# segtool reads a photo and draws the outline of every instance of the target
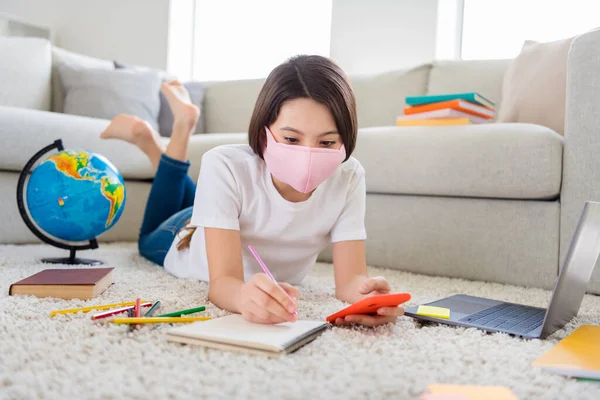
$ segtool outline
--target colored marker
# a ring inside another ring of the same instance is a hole
[[[57,310],[50,312],[50,316],[54,316],[60,314],[76,313],[80,311],[85,313],[90,311],[97,310],[104,310],[113,308],[126,306],[135,305],[135,301],[131,302],[126,302],[110,304],[90,306],[71,309]],[[149,302],[146,300],[142,300],[142,302]]]
[[[133,306],[132,308],[128,310],[128,316],[129,318],[133,318],[134,317],[134,313]],[[133,332],[135,328],[135,325],[132,324],[128,326],[128,332]]]
[[[134,309],[135,305],[132,305],[128,306],[115,309],[113,309],[92,315],[90,319],[95,320],[108,317],[117,314],[121,313],[126,312],[131,309],[132,310]],[[149,307],[153,304],[150,302],[146,302],[141,304],[141,307]]]
[[[151,317],[158,308],[160,305],[160,301],[156,301],[152,306],[144,315],[144,317]]]
[[[135,316],[137,318],[141,317],[141,299],[137,297],[134,310]]]
[[[200,307],[189,309],[174,312],[165,314],[158,315],[157,317],[180,317],[180,316],[194,313],[198,312],[205,311],[206,308],[204,306],[200,306]]]
[[[136,300],[136,305],[134,309],[135,316],[136,318],[140,318],[141,316],[141,300],[142,299],[138,298]],[[140,324],[135,326],[136,329],[141,328]]]
[[[210,320],[210,317],[147,317],[141,317],[139,318],[116,318],[112,320],[113,323],[118,324],[143,324],[166,323],[185,323]]]

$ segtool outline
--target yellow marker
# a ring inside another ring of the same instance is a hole
[[[61,310],[57,310],[50,312],[50,316],[54,316],[60,314],[76,313],[80,311],[85,313],[94,310],[104,310],[119,307],[134,305],[137,303],[133,301],[131,302],[127,302],[111,304],[91,306],[78,308]],[[141,303],[148,302],[147,300],[142,300]]]
[[[438,307],[430,306],[425,306],[421,305],[418,309],[416,314],[422,316],[426,316],[435,318],[446,319],[450,319],[450,309]]]
[[[118,324],[140,324],[163,323],[184,323],[210,320],[210,317],[142,317],[138,318],[116,318],[112,320],[113,323]]]

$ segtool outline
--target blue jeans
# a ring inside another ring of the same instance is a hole
[[[153,181],[146,207],[140,232],[138,243],[139,253],[147,259],[163,267],[165,257],[178,232],[185,227],[187,221],[191,218],[192,214],[196,186],[187,173],[191,163],[173,159],[163,154]]]

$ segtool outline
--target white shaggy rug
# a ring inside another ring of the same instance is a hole
[[[7,295],[9,284],[49,266],[39,263],[38,257],[63,255],[62,251],[44,246],[0,246],[0,399],[190,399],[194,398],[357,399],[417,399],[430,383],[493,385],[508,386],[521,399],[600,399],[600,384],[578,381],[547,373],[530,366],[531,362],[580,324],[600,324],[600,297],[586,296],[578,317],[546,341],[517,339],[504,334],[485,334],[478,330],[437,326],[421,326],[408,317],[402,317],[396,325],[376,328],[333,328],[294,354],[274,359],[169,343],[165,338],[165,329],[147,327],[129,335],[125,326],[94,324],[86,313],[48,317],[51,310],[132,300],[136,298],[159,299],[165,312],[206,304],[207,284],[196,281],[177,279],[138,256],[135,244],[122,244],[102,244],[99,250],[82,252],[81,256],[98,258],[115,267],[115,284],[98,298],[86,302]],[[370,275],[381,274],[389,279],[395,291],[409,291],[413,296],[410,305],[457,293],[464,293],[541,306],[547,305],[550,291],[423,276],[396,271],[371,268]],[[322,319],[345,305],[333,298],[334,288],[330,265],[317,265],[303,285],[299,313],[304,319]],[[208,303],[208,314],[217,317],[226,314]]]

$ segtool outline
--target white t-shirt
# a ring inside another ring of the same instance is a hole
[[[262,270],[248,249],[251,244],[277,280],[297,284],[304,278],[316,260],[319,253],[333,242],[367,239],[364,222],[366,193],[364,169],[356,159],[351,157],[339,166],[331,177],[317,187],[308,200],[297,203],[286,201],[276,189],[265,162],[256,155],[248,145],[222,145],[203,154],[190,226],[197,226],[188,249],[176,250],[181,234],[176,237],[165,258],[164,266],[167,271],[178,277],[209,281],[209,275],[203,227],[240,230],[243,255],[244,276],[246,280]]]

